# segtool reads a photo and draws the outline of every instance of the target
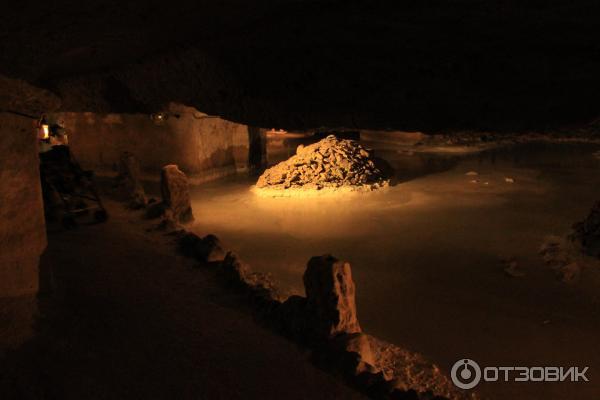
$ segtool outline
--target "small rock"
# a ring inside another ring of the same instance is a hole
[[[171,209],[165,209],[162,215],[161,216],[161,221],[157,227],[158,230],[166,231],[168,232],[172,232],[180,229],[180,227],[178,223],[174,220],[173,215]]]
[[[511,184],[515,182],[514,178],[509,177],[505,177],[504,179],[506,183],[511,183]]]
[[[563,282],[568,283],[573,283],[579,280],[581,269],[580,265],[576,261],[571,263],[563,266],[557,269],[558,276]]]
[[[367,390],[368,394],[372,389],[382,387],[386,382],[385,377],[382,371],[377,371],[371,366],[369,366],[369,370],[363,372],[357,375],[355,380],[357,385],[362,388]]]
[[[600,258],[600,200],[592,208],[589,214],[583,221],[576,223],[573,227],[574,232],[570,235],[571,240],[575,241],[580,243],[585,253],[590,256]]]
[[[464,175],[471,176],[475,176],[479,175],[479,173],[475,171],[470,171],[468,172]]]
[[[232,252],[228,252],[224,259],[221,263],[221,267],[220,271],[227,281],[235,285],[246,285],[246,278],[250,275],[251,271],[249,266],[240,260],[236,254]]]
[[[214,235],[210,234],[202,238],[193,233],[187,233],[180,237],[178,242],[181,250],[185,255],[196,258],[198,260],[204,262],[211,262],[222,261],[225,257],[225,253],[218,238]]]
[[[523,277],[526,275],[525,274],[520,267],[518,263],[515,259],[510,259],[505,261],[506,266],[505,266],[504,270],[505,274],[511,277],[515,277],[518,278]]]
[[[147,208],[146,207],[146,212],[145,214],[147,219],[155,219],[160,217],[164,214],[167,207],[163,202],[156,202],[149,204]]]
[[[355,333],[353,334],[337,336],[332,343],[333,348],[339,352],[355,354],[355,357],[347,358],[353,360],[352,365],[349,365],[352,375],[357,375],[364,372],[372,372],[377,362],[373,352],[367,335],[362,333]]]
[[[200,255],[201,259],[207,262],[223,261],[226,255],[222,247],[219,239],[214,235],[210,234],[202,238],[202,246],[200,250]]]
[[[196,257],[196,246],[201,242],[201,238],[197,235],[193,233],[187,232],[178,238],[178,242],[179,248],[184,255],[191,257]]]

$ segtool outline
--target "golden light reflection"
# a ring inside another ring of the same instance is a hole
[[[41,127],[42,135],[42,139],[48,139],[49,137],[49,125],[45,124],[44,123]]]

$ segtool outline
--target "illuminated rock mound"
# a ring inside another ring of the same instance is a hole
[[[388,186],[390,173],[389,167],[381,160],[376,159],[369,151],[353,140],[341,140],[332,135],[312,145],[298,147],[296,155],[266,170],[257,181],[256,188],[260,190],[269,190],[303,189],[310,190],[333,189],[372,190]]]

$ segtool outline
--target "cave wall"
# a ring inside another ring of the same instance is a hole
[[[101,114],[86,112],[66,112],[55,114],[54,118],[64,121],[69,137],[69,144],[76,158],[84,168],[95,170],[97,174],[104,175],[112,174],[113,168],[123,150],[132,152],[139,160],[142,171],[148,179],[158,179],[161,167],[174,162],[188,175],[192,183],[199,183],[243,171],[248,168],[250,144],[248,126],[204,114],[194,108],[176,104],[170,104],[166,113],[168,117],[161,123],[154,122],[148,114]]]
[[[0,117],[0,185],[0,298],[25,295],[36,293],[39,287],[38,268],[39,258],[46,246],[46,234],[39,171],[39,160],[36,133],[32,119],[10,113],[1,112]]]
[[[7,316],[21,314],[24,309],[31,310],[28,306],[23,308],[23,301],[29,304],[31,297],[39,290],[39,258],[46,246],[46,231],[40,180],[37,133],[35,129],[36,119],[42,112],[55,110],[60,107],[60,99],[50,92],[31,85],[21,80],[11,79],[0,74],[0,272],[0,337],[2,337],[7,324],[15,321]],[[30,299],[21,301],[17,297]]]

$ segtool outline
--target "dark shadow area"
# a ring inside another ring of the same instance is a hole
[[[248,158],[248,165],[251,173],[257,174],[265,166],[266,162],[266,137],[264,133],[262,135],[259,128],[250,126],[248,128],[249,141]]]
[[[362,398],[328,374],[315,368],[295,345],[256,324],[245,296],[225,288],[213,270],[200,268],[197,262],[177,255],[175,246],[160,232],[144,232],[148,225],[139,212],[126,211],[124,204],[113,202],[106,197],[113,218],[107,223],[50,233],[48,248],[41,258],[41,271],[52,290],[45,289],[38,300],[39,314],[35,323],[35,334],[32,339],[5,357],[0,365],[0,398],[8,400],[35,399],[121,399],[129,398],[173,399],[293,398]],[[290,366],[299,373],[289,375]]]
[[[600,90],[597,16],[600,11],[598,1],[537,1],[477,0],[410,2],[384,1],[256,1],[251,4],[238,0],[219,2],[200,1],[189,4],[133,1],[126,4],[112,0],[74,6],[68,1],[57,1],[50,6],[27,1],[6,6],[0,19],[6,33],[0,45],[0,71],[53,89],[62,96],[64,110],[93,111],[158,111],[172,100],[195,106],[202,111],[255,126],[293,128],[337,127],[414,129],[432,131],[472,128],[497,131],[539,129],[589,122],[599,116],[598,102]],[[36,21],[34,29],[23,29]]]

